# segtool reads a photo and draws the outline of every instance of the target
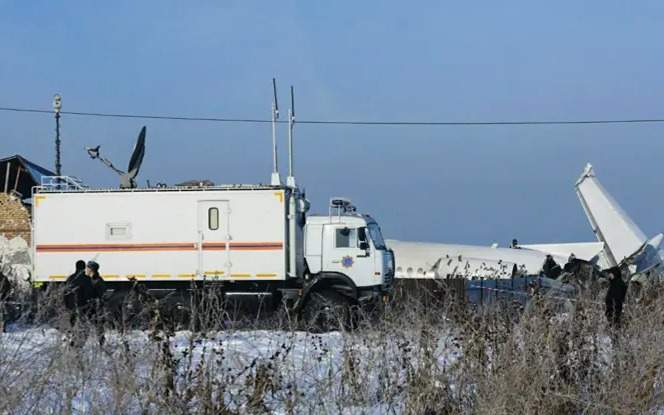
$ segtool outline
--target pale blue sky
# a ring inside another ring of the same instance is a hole
[[[65,110],[226,117],[269,118],[272,76],[278,77],[282,109],[286,109],[288,84],[295,85],[300,119],[424,120],[459,121],[664,117],[664,4],[660,1],[621,1],[381,2],[119,1],[109,2],[0,0],[0,106],[50,108],[52,94],[62,92]],[[325,211],[330,195],[346,195],[380,221],[387,237],[415,240],[488,244],[495,241],[505,244],[514,236],[525,242],[593,240],[593,236],[572,188],[586,161],[593,163],[602,182],[649,236],[663,229],[659,211],[663,199],[660,167],[664,153],[664,124],[639,125],[439,127],[296,126],[296,176],[305,187],[316,211]],[[271,167],[270,126],[106,119],[65,116],[62,120],[65,171],[93,184],[114,185],[117,177],[86,157],[83,146],[101,144],[104,153],[124,167],[141,124],[148,125],[148,149],[140,180],[176,182],[192,178],[209,178],[218,183],[268,182]],[[0,156],[18,153],[52,168],[54,123],[51,116],[0,112]],[[286,126],[280,127],[282,171],[286,167]]]

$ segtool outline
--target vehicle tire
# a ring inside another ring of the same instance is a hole
[[[350,301],[344,296],[333,290],[326,289],[324,290],[310,292],[302,313],[302,320],[305,330],[315,333],[348,329],[351,323],[350,312]]]

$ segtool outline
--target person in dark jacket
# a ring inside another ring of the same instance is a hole
[[[619,267],[614,267],[608,270],[609,274],[609,288],[608,288],[605,301],[606,305],[606,316],[610,324],[614,326],[619,326],[622,313],[623,305],[626,295],[627,287],[622,278],[621,272]]]
[[[80,312],[87,311],[90,301],[93,296],[93,288],[91,280],[85,275],[84,271],[80,269],[82,261],[76,262],[77,271],[68,277],[66,281],[65,296],[65,304],[70,311],[75,311]]]
[[[561,273],[561,269],[560,265],[556,263],[551,254],[546,255],[546,259],[543,265],[542,271],[546,277],[554,279],[558,278]]]
[[[75,272],[68,277],[65,284],[64,302],[67,309],[72,311],[79,307],[84,307],[88,301],[82,297],[85,293],[90,292],[85,281],[81,280],[81,278],[86,276],[84,275],[85,269],[85,262],[82,260],[78,260],[75,265]],[[80,287],[84,285],[87,287]]]
[[[0,320],[1,332],[5,332],[5,321],[8,313],[6,307],[5,302],[9,300],[12,288],[10,280],[4,274],[2,270],[4,265],[0,264]]]
[[[568,273],[575,274],[579,271],[581,264],[580,259],[579,261],[573,253],[568,257],[568,262],[564,265],[563,270],[563,271]]]
[[[104,281],[101,277],[99,273],[99,264],[94,261],[89,261],[86,266],[85,273],[89,278],[92,284],[93,288],[93,293],[91,298],[97,300],[101,300],[105,291],[105,286]]]
[[[65,283],[64,303],[69,312],[69,329],[70,345],[77,347],[82,346],[87,336],[87,328],[85,324],[80,324],[82,319],[84,320],[88,317],[90,310],[90,302],[93,295],[93,288],[92,283],[89,277],[85,275],[85,262],[79,259],[76,263],[75,272],[68,277]]]
[[[90,303],[89,315],[95,326],[99,343],[101,345],[105,343],[104,328],[103,326],[104,322],[103,297],[105,290],[105,284],[99,273],[99,264],[94,261],[89,261],[86,266],[85,273],[91,282],[92,288],[92,293]]]
[[[12,287],[8,277],[6,277],[4,273],[2,271],[2,266],[0,263],[0,301],[4,301],[8,300]]]

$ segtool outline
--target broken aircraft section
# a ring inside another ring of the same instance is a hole
[[[587,165],[574,187],[593,231],[597,238],[597,242],[516,245],[507,249],[494,246],[479,246],[387,240],[388,244],[394,251],[396,259],[396,277],[404,279],[481,278],[501,279],[522,276],[543,275],[545,262],[549,255],[561,268],[568,264],[571,258],[603,270],[616,266],[626,270],[633,280],[648,280],[659,276],[664,255],[660,249],[663,235],[659,234],[649,240],[645,235],[599,182],[591,165]]]

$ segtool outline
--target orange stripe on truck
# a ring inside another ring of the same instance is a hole
[[[64,252],[143,252],[166,251],[193,251],[197,250],[197,245],[193,243],[144,243],[140,244],[40,244],[36,245],[37,252],[51,253]],[[235,242],[228,243],[230,250],[247,251],[255,251],[278,250],[283,249],[283,243],[279,242]],[[226,250],[227,243],[223,242],[203,242],[202,250],[218,251],[222,251]]]
[[[132,251],[170,251],[195,250],[195,244],[191,243],[145,243],[141,244],[45,244],[36,246],[37,252],[91,252]]]
[[[231,251],[232,250],[248,250],[252,251],[261,250],[280,250],[283,248],[283,244],[280,242],[233,242],[228,244]],[[203,242],[203,250],[226,250],[226,242]]]

